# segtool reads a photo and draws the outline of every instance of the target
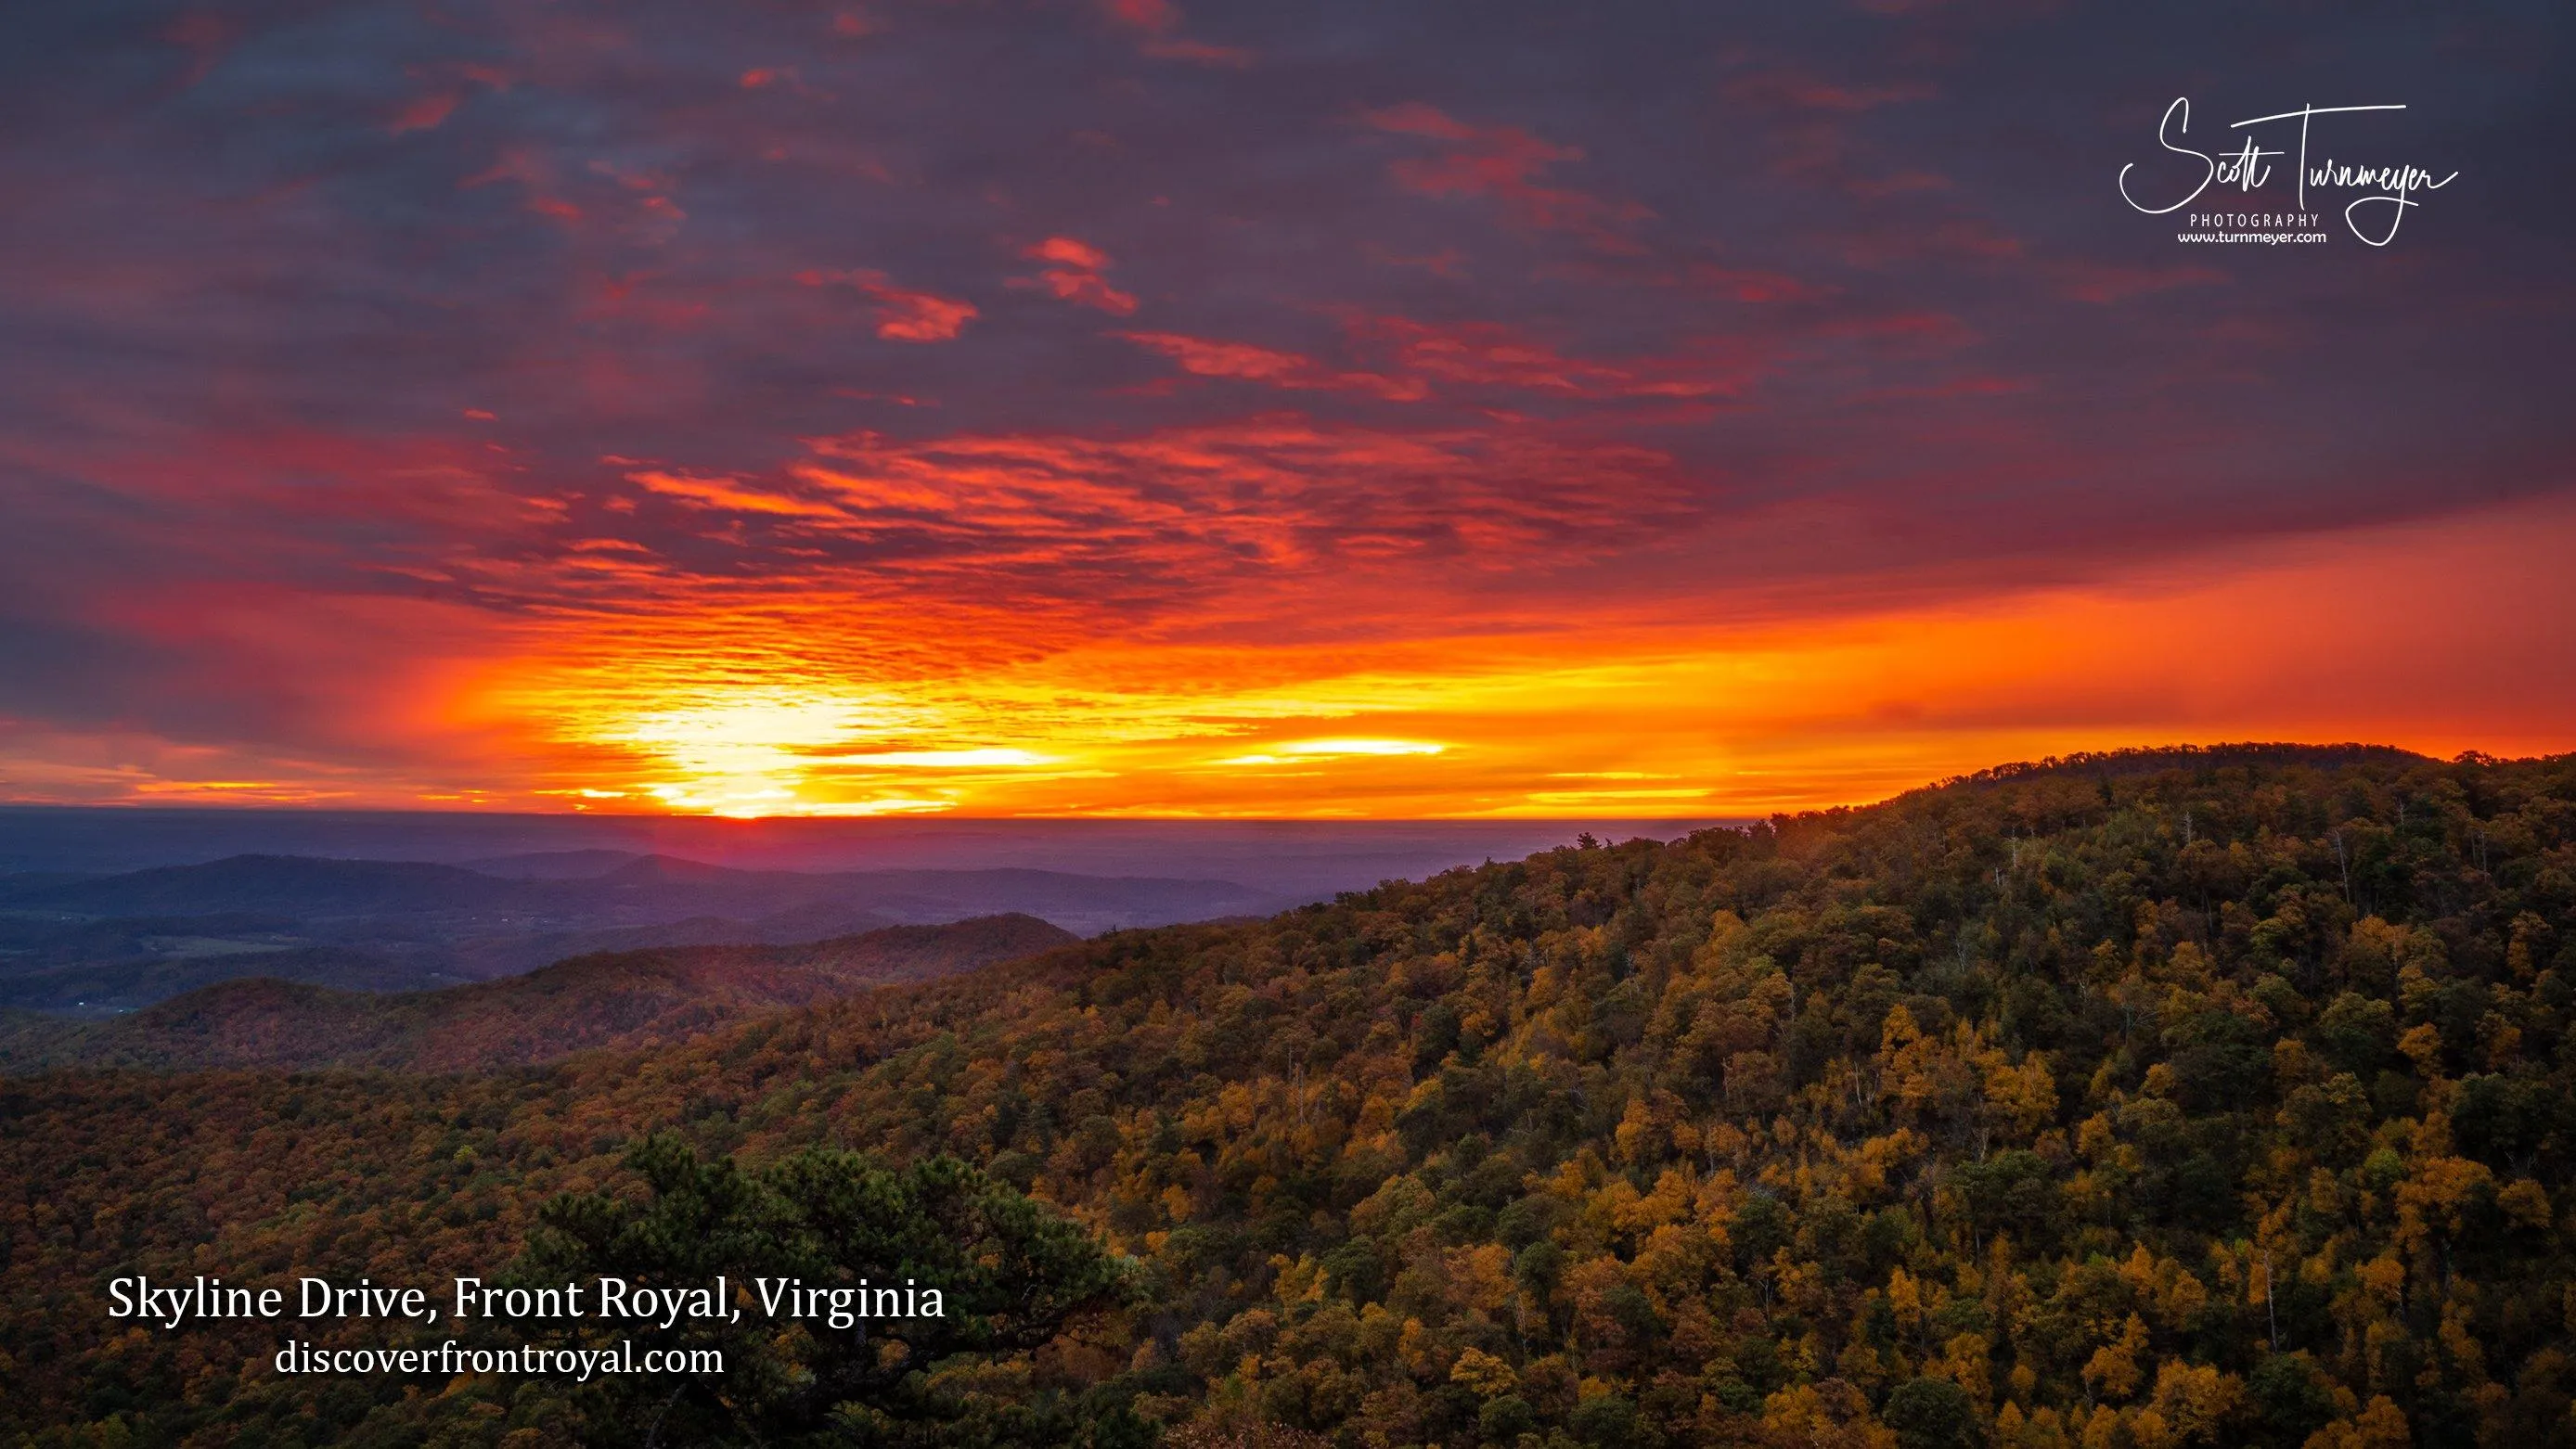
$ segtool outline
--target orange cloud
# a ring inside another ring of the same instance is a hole
[[[734,478],[707,479],[654,470],[627,473],[627,478],[654,493],[714,509],[799,517],[836,517],[839,511],[832,507],[743,487]]]

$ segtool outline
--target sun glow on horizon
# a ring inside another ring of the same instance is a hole
[[[2530,576],[2540,530],[2501,515],[2430,530],[2362,532],[2294,556],[2214,562],[2195,579],[2047,590],[1957,607],[1807,619],[1732,630],[1609,617],[1550,632],[1396,638],[1380,644],[1205,646],[1084,640],[1010,660],[891,670],[814,633],[800,616],[669,618],[648,635],[565,638],[509,672],[493,715],[546,722],[554,798],[725,816],[945,814],[1260,817],[1726,816],[1866,802],[1954,773],[2076,749],[2251,738],[2378,739],[2434,753],[2521,744],[2424,730],[2395,707],[2360,719],[2353,700],[2404,701],[2376,684],[2357,695],[2334,641],[2359,618],[2398,638],[2460,572]],[[2341,623],[2292,606],[2319,596],[2352,600]],[[2181,700],[2151,680],[2192,679]]]
[[[1269,750],[1221,758],[1212,762],[1220,766],[1270,766],[1331,760],[1348,757],[1377,758],[1436,756],[1446,753],[1451,746],[1436,742],[1392,739],[1328,738],[1289,741],[1276,745]]]
[[[945,812],[957,808],[960,798],[954,789],[870,789],[870,778],[880,773],[1019,771],[1052,763],[1052,757],[1018,747],[884,748],[891,741],[918,735],[928,712],[884,694],[834,695],[786,686],[751,686],[708,694],[688,704],[648,711],[576,735],[586,743],[628,749],[651,778],[640,791],[670,810],[746,818],[776,815],[856,816]],[[583,787],[574,792],[584,798],[618,798],[625,792]],[[831,780],[854,782],[857,790],[823,788]]]
[[[383,717],[414,740],[452,741],[439,768],[393,783],[251,753],[161,750],[109,733],[58,745],[67,762],[10,778],[19,800],[607,811],[727,816],[1253,818],[1733,817],[1868,802],[1953,774],[2075,750],[2248,739],[2381,742],[2425,752],[2549,753],[2576,745],[2530,662],[2550,658],[2576,600],[2552,546],[2576,512],[2555,504],[2207,561],[2197,572],[2034,591],[1943,606],[1786,617],[1728,628],[1603,610],[1552,630],[1440,620],[1378,640],[1075,638],[1000,648],[970,620],[898,631],[899,617],[835,625],[830,598],[548,623],[496,641],[485,659],[415,685],[415,714]],[[2512,612],[2460,601],[2458,577],[2494,579],[2523,605]],[[2387,642],[2366,661],[2348,646],[2358,636]]]

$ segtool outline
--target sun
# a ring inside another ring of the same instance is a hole
[[[812,799],[810,787],[817,762],[896,728],[887,711],[864,701],[774,687],[743,689],[635,715],[589,732],[591,742],[629,748],[645,756],[652,779],[642,789],[669,809],[742,818],[803,813],[886,813],[947,808],[937,798],[886,799],[875,810],[851,811],[848,803]]]

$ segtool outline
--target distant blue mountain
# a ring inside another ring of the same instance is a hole
[[[416,989],[510,975],[587,952],[727,944],[781,944],[1017,911],[1074,933],[1268,912],[1296,902],[1222,880],[1092,876],[1021,868],[818,873],[741,870],[668,856],[596,851],[535,861],[535,874],[507,875],[440,863],[255,855],[86,877],[39,873],[0,878],[0,1005],[91,1015],[123,1011],[214,982],[250,974],[355,989]],[[555,874],[575,862],[588,874]]]
[[[334,988],[407,991],[518,974],[584,952],[727,944],[781,944],[1017,911],[1078,934],[1272,912],[1348,890],[1561,845],[1586,832],[1613,839],[1684,834],[1679,822],[1265,822],[756,820],[261,810],[0,807],[0,1005],[90,1015],[119,1013],[223,980],[256,974]]]

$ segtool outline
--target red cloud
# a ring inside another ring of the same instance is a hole
[[[1409,433],[1331,426],[1288,414],[1119,439],[991,434],[902,443],[867,434],[813,441],[819,462],[796,471],[834,496],[850,521],[815,525],[863,544],[877,574],[954,576],[955,586],[988,598],[1015,588],[1078,600],[1123,593],[1150,578],[1199,594],[1225,590],[1224,581],[1331,566],[1333,560],[1406,554],[1501,571],[1562,568],[1674,528],[1693,514],[1700,489],[1663,453],[1633,445],[1568,441],[1521,429]]]
[[[442,123],[461,103],[462,95],[452,92],[442,92],[422,97],[405,106],[387,125],[391,133],[398,135],[417,130],[433,129]]]
[[[1014,285],[1041,285],[1056,297],[1116,315],[1131,315],[1138,307],[1137,297],[1112,287],[1101,274],[1113,264],[1107,254],[1076,239],[1053,236],[1023,251],[1025,258],[1051,263],[1034,281],[1015,280]]]
[[[1730,295],[1737,301],[1751,303],[1811,301],[1823,296],[1826,290],[1780,272],[1725,267],[1717,264],[1696,264],[1684,270],[1683,280],[1692,285],[1709,287]]]
[[[1167,33],[1179,24],[1180,10],[1169,0],[1107,0],[1104,9],[1113,21],[1123,26],[1155,34]]]
[[[430,82],[434,88],[403,106],[387,123],[389,132],[396,135],[433,130],[445,122],[465,100],[470,87],[477,86],[500,91],[509,85],[509,74],[492,66],[470,65],[411,68],[410,75]]]
[[[1111,22],[1144,36],[1141,49],[1149,56],[1240,68],[1251,63],[1252,57],[1249,51],[1173,37],[1182,17],[1178,8],[1169,0],[1106,0],[1103,8]]]
[[[1182,39],[1155,39],[1147,42],[1142,48],[1145,54],[1156,58],[1182,60],[1204,65],[1243,68],[1252,64],[1254,54],[1247,50]]]
[[[883,306],[877,331],[880,338],[921,342],[951,340],[958,336],[964,323],[979,314],[971,303],[924,293],[905,292],[889,288],[871,289]]]
[[[1604,250],[1635,251],[1636,247],[1619,230],[1653,213],[1632,202],[1612,202],[1576,190],[1540,185],[1535,178],[1556,162],[1580,160],[1584,154],[1579,148],[1557,146],[1515,126],[1476,127],[1418,101],[1364,113],[1364,120],[1381,131],[1434,141],[1446,148],[1438,157],[1398,159],[1389,169],[1405,188],[1426,196],[1478,196],[1494,198],[1528,227],[1576,233]]]
[[[1470,388],[1504,388],[1592,400],[1731,396],[1744,390],[1763,370],[1755,349],[1740,346],[1725,354],[1703,348],[1675,355],[1603,360],[1570,357],[1505,325],[1489,323],[1426,324],[1402,317],[1353,316],[1345,321],[1355,350],[1382,354],[1386,361],[1376,370],[1340,369],[1298,354],[1237,342],[1166,333],[1130,332],[1117,335],[1170,357],[1190,374],[1262,383],[1288,390],[1361,392],[1396,401],[1418,401],[1431,395],[1434,382]]]
[[[491,167],[460,180],[458,189],[470,189],[502,181],[517,181],[525,190],[524,206],[530,211],[566,225],[580,224],[584,217],[583,209],[560,194],[554,168],[530,147],[512,147],[504,150]]]
[[[1107,254],[1075,239],[1054,236],[1030,248],[1023,254],[1032,259],[1054,262],[1069,268],[1094,271],[1104,269],[1113,264]]]
[[[160,31],[160,38],[186,52],[190,60],[180,83],[180,89],[192,87],[209,73],[239,37],[240,21],[207,11],[195,11],[181,16]]]
[[[1119,336],[1172,357],[1185,371],[1198,376],[1243,379],[1294,390],[1363,391],[1392,400],[1417,400],[1428,392],[1420,382],[1364,372],[1337,371],[1301,355],[1271,350],[1247,344],[1194,338],[1176,334],[1130,332]]]
[[[1759,360],[1749,354],[1724,357],[1703,352],[1607,361],[1570,357],[1509,327],[1492,323],[1427,324],[1401,317],[1369,317],[1350,323],[1355,336],[1394,349],[1394,372],[1409,379],[1429,379],[1472,386],[1504,387],[1595,399],[1652,397],[1685,398],[1731,395],[1744,389],[1760,372]]]
[[[970,302],[895,287],[883,272],[872,270],[808,271],[797,275],[798,282],[811,286],[847,282],[877,303],[877,335],[884,339],[926,343],[955,340],[966,323],[979,315],[979,310]]]

